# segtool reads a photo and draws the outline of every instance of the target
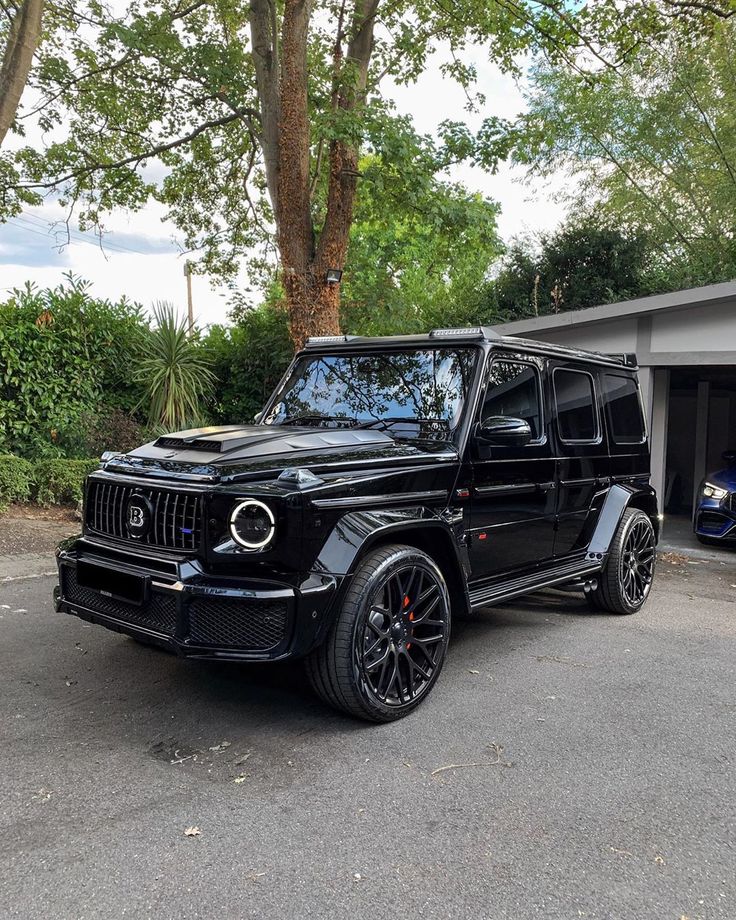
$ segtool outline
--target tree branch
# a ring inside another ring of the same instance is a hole
[[[132,155],[112,162],[105,163],[97,161],[92,161],[87,165],[71,171],[47,183],[30,183],[10,186],[11,188],[32,189],[50,189],[70,180],[78,177],[95,173],[119,169],[132,164],[137,164],[169,151],[188,144],[202,134],[214,128],[221,127],[243,118],[247,119],[258,118],[259,114],[250,107],[246,107],[224,116],[205,122],[184,136],[168,142],[154,146],[141,153]]]
[[[0,69],[0,147],[15,118],[20,101],[27,82],[34,55],[41,37],[43,6],[43,0],[23,0],[12,22]]]

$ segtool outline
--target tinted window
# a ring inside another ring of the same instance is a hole
[[[614,441],[618,443],[641,443],[644,438],[645,432],[637,386],[633,378],[607,374],[603,376],[604,393],[610,430]]]
[[[482,420],[495,416],[505,416],[523,419],[531,426],[533,440],[541,437],[542,430],[539,391],[537,372],[532,366],[506,361],[494,361],[491,367],[487,392],[482,411]]]
[[[263,422],[275,425],[302,423],[322,427],[341,427],[366,426],[386,420],[405,422],[405,426],[392,428],[392,435],[400,436],[411,428],[411,433],[441,438],[458,425],[469,389],[478,352],[470,349],[438,348],[392,352],[319,355],[304,355],[296,364],[275,397],[274,405]]]
[[[554,373],[554,383],[558,428],[561,439],[565,441],[594,441],[598,435],[598,428],[592,377],[588,373],[561,369],[556,369]]]

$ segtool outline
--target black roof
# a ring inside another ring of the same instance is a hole
[[[372,337],[365,336],[345,335],[311,337],[306,344],[305,349],[350,348],[358,346],[388,347],[397,345],[404,346],[425,346],[438,344],[479,342],[491,346],[518,351],[526,351],[580,361],[635,369],[637,365],[636,355],[630,354],[608,354],[572,348],[547,342],[526,339],[513,336],[502,336],[490,326],[451,329],[437,329],[425,334]]]

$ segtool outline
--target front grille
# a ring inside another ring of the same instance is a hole
[[[64,565],[62,569],[62,597],[71,605],[76,604],[88,610],[108,616],[120,621],[142,626],[170,635],[175,631],[177,615],[175,596],[153,592],[147,603],[141,606],[127,603],[121,600],[107,597],[94,590],[78,585],[75,568]]]
[[[285,637],[288,617],[286,602],[281,600],[251,602],[230,598],[203,598],[193,598],[189,607],[190,641],[195,644],[229,647],[240,647],[266,651],[278,645]]]
[[[200,542],[202,518],[202,497],[198,493],[152,488],[90,479],[86,499],[86,523],[89,528],[99,533],[141,544],[181,550],[196,550]],[[152,519],[148,532],[141,537],[132,538],[127,530],[126,511],[127,503],[132,494],[139,494],[148,499],[153,509]]]

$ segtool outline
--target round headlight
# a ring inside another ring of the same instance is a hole
[[[275,531],[275,520],[271,509],[264,503],[255,499],[247,499],[238,504],[233,510],[230,516],[229,528],[233,540],[241,546],[252,551],[262,550],[272,541]]]

